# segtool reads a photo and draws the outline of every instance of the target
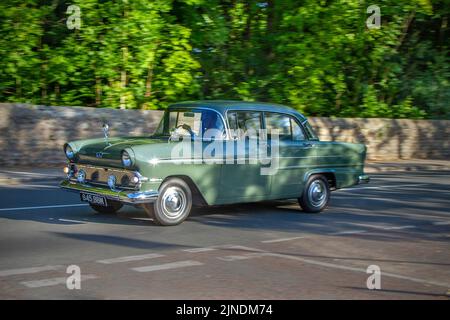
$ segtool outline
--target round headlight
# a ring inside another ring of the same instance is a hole
[[[70,145],[66,145],[65,150],[66,157],[70,160],[72,160],[74,158],[75,154],[71,146]]]
[[[132,160],[128,152],[127,151],[123,151],[122,154],[122,164],[126,167],[130,167],[132,164]]]

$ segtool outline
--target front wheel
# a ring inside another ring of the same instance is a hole
[[[91,208],[99,213],[106,214],[113,214],[115,213],[122,208],[123,204],[117,201],[109,200],[108,202],[108,206],[101,206],[93,204],[90,203]]]
[[[144,208],[148,215],[153,219],[156,224],[167,226],[177,225],[184,221],[189,216],[192,206],[192,193],[187,183],[181,179],[173,178],[163,183],[160,189],[158,198],[154,204],[145,204]]]
[[[330,197],[330,191],[329,184],[326,178],[322,175],[313,175],[309,177],[302,195],[298,200],[300,205],[305,212],[317,213],[323,210],[327,207]]]

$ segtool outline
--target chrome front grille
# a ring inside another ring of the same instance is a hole
[[[108,177],[112,175],[116,176],[116,187],[119,189],[125,189],[134,190],[138,188],[138,184],[133,182],[134,174],[133,172],[114,168],[109,168],[78,164],[77,166],[77,170],[84,170],[86,173],[86,182],[93,185],[104,186],[109,188],[108,183]]]

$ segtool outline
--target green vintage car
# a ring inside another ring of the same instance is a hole
[[[330,198],[330,191],[368,182],[370,178],[363,173],[367,147],[362,144],[320,141],[304,116],[289,107],[266,103],[229,101],[193,101],[173,104],[166,110],[156,131],[151,135],[139,137],[108,137],[108,126],[104,125],[104,138],[73,141],[64,144],[64,150],[69,162],[65,170],[68,178],[60,183],[64,190],[79,192],[82,201],[87,201],[93,209],[101,213],[114,213],[125,204],[141,206],[156,223],[162,225],[177,225],[187,218],[193,206],[230,204],[268,200],[297,198],[302,209],[306,212],[319,212],[326,208]]]

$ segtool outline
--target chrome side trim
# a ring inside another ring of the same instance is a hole
[[[67,180],[65,180],[60,183],[60,187],[65,190],[75,192],[84,192],[103,196],[108,199],[118,201],[127,204],[132,204],[153,203],[158,197],[159,193],[157,190],[143,191],[138,191],[132,192],[124,190],[112,190],[104,188],[100,188],[89,184],[82,184]]]

